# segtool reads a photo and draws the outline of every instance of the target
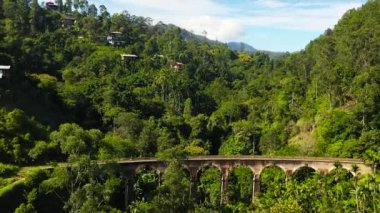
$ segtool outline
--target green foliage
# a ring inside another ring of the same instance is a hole
[[[219,154],[224,155],[242,155],[247,154],[249,153],[250,145],[252,144],[247,144],[246,141],[245,141],[238,137],[231,136],[225,141],[223,141],[221,146],[219,150]]]
[[[235,102],[231,101],[230,102],[226,102],[222,103],[221,107],[211,115],[210,120],[209,126],[212,128],[216,127],[224,130],[228,130],[230,124],[234,121],[241,119],[243,115],[242,106]]]
[[[115,135],[106,135],[100,142],[100,146],[98,154],[98,158],[103,160],[112,159],[131,157],[137,156],[137,151],[134,145],[128,140]]]
[[[301,182],[295,179],[288,180],[284,189],[275,195],[266,193],[261,194],[255,202],[255,209],[260,212],[338,212],[354,212],[358,210],[368,212],[374,211],[374,209],[378,208],[375,203],[379,199],[376,193],[373,189],[373,184],[376,184],[376,178],[372,175],[362,177],[355,187],[355,179],[347,176],[348,171],[339,168],[327,176],[322,175],[317,173],[305,180]],[[272,203],[272,199],[276,199],[276,202]]]
[[[323,120],[320,124],[317,129],[317,136],[319,141],[319,145],[321,152],[331,156],[349,157],[353,154],[353,150],[348,150],[348,153],[342,152],[342,149],[345,150],[345,144],[350,143],[350,139],[356,139],[358,131],[360,125],[357,123],[355,124],[353,115],[351,115],[342,111],[332,111],[329,117]],[[359,142],[355,141],[353,142],[356,144]],[[334,152],[336,153],[328,153],[330,152]],[[335,146],[340,146],[336,148]]]
[[[47,74],[32,74],[31,76],[39,81],[38,86],[40,88],[44,88],[54,90],[56,88],[57,84],[57,78],[53,76],[51,76]]]
[[[27,198],[27,204],[23,203],[15,210],[15,212],[20,213],[33,213],[37,212],[34,206],[33,207],[33,202],[36,200],[37,196],[37,191],[35,188],[30,192],[28,193]]]
[[[19,171],[19,167],[14,165],[9,165],[1,163],[0,164],[0,177],[7,177],[11,176],[15,174]]]
[[[0,134],[2,137],[0,140],[0,159],[4,162],[20,163],[25,163],[30,161],[30,156],[28,156],[28,152],[34,148],[37,144],[37,140],[46,139],[46,135],[47,133],[45,127],[31,118],[27,117],[23,111],[18,109],[8,112],[3,109],[0,112]]]
[[[274,213],[299,213],[303,212],[302,209],[302,208],[296,201],[288,200],[279,200],[274,206],[270,207],[269,212]]]
[[[241,120],[231,124],[232,128],[233,135],[229,136],[226,141],[223,141],[221,146],[219,149],[219,154],[226,155],[244,155],[253,154],[258,151],[256,151],[258,134],[259,130],[254,124],[250,122],[245,120]]]
[[[158,186],[160,181],[158,176],[154,170],[143,170],[138,173],[135,178],[135,182],[133,188],[135,194],[135,198],[138,200],[151,200],[153,197],[154,193]]]
[[[83,154],[94,155],[97,151],[99,145],[99,141],[103,138],[102,133],[98,130],[94,129],[88,130],[84,130],[76,124],[63,124],[59,126],[59,130],[51,133],[50,137],[53,142],[59,145],[61,150],[63,154],[67,154],[71,157],[75,157]]]
[[[27,211],[27,212],[35,210],[34,207],[35,201],[39,195],[35,189],[39,184],[42,180],[46,178],[46,172],[38,169],[36,171],[35,169],[30,171],[30,174],[24,179],[19,179],[0,189],[0,206],[2,207],[2,211],[9,212],[15,211],[16,207],[20,212]]]
[[[109,205],[114,199],[115,195],[122,184],[121,178],[115,176],[115,170],[111,167],[94,164],[85,156],[81,156],[80,158],[76,158],[74,163],[72,160],[71,167],[56,167],[50,175],[48,179],[42,181],[40,185],[39,190],[44,194],[57,197],[64,204],[63,208],[67,211],[82,211],[86,212],[91,211],[116,211],[116,209]]]
[[[154,206],[150,203],[146,201],[133,201],[129,207],[132,213],[133,212],[144,212],[148,213],[151,212],[155,212],[155,206]]]
[[[23,180],[20,180],[8,185],[5,187],[1,188],[0,193],[0,202],[1,206],[9,206],[10,210],[11,209],[13,205],[15,208],[18,204],[16,203],[19,201],[14,201],[12,202],[17,195],[22,194],[22,193],[24,189],[24,184]]]
[[[15,213],[35,213],[37,212],[32,204],[24,204],[24,203],[20,205],[15,211]]]

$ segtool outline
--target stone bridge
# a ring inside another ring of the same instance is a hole
[[[203,168],[212,166],[218,168],[221,172],[221,196],[225,195],[228,187],[228,179],[230,174],[236,166],[243,165],[251,169],[253,173],[253,182],[252,199],[254,198],[256,193],[260,191],[260,175],[265,168],[271,166],[276,166],[280,168],[284,171],[286,178],[290,178],[297,170],[303,167],[308,167],[323,174],[327,174],[334,169],[337,162],[345,169],[351,172],[353,176],[371,173],[372,169],[361,160],[354,159],[334,158],[301,157],[275,157],[253,156],[197,156],[195,157],[189,157],[186,159],[182,160],[182,165],[188,170],[193,188],[199,180],[200,172]],[[121,160],[116,162],[131,173],[136,173],[139,169],[148,168],[156,170],[159,177],[160,178],[166,167],[167,163],[153,158],[139,158],[141,159]],[[357,165],[359,169],[357,174],[355,174],[351,171],[353,165]],[[223,198],[220,202],[224,202]]]

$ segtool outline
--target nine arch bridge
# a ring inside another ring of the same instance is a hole
[[[335,168],[338,161],[343,168],[351,172],[353,176],[371,173],[372,171],[371,167],[363,162],[364,161],[356,159],[334,158],[300,157],[275,157],[253,156],[196,156],[182,160],[182,164],[189,172],[192,185],[195,186],[199,178],[200,172],[203,168],[212,166],[218,168],[221,172],[221,196],[225,195],[228,187],[228,179],[230,174],[236,166],[242,165],[250,168],[253,173],[253,180],[252,201],[256,193],[260,191],[260,175],[265,168],[272,166],[276,166],[280,168],[284,171],[286,178],[291,177],[299,168],[310,168],[323,174],[327,174]],[[167,165],[166,161],[161,161],[154,158],[138,158],[140,159],[122,160],[116,162],[132,174],[138,171],[139,169],[148,168],[156,170],[159,177],[162,175]],[[351,171],[353,165],[356,165],[359,169],[357,174],[355,174]],[[126,196],[126,205],[128,201],[128,196]],[[222,198],[220,202],[224,202]]]

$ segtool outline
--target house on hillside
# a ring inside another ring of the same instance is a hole
[[[154,56],[150,59],[154,59],[161,58],[161,59],[165,58],[165,56],[161,54],[154,54]]]
[[[182,68],[184,65],[183,63],[179,62],[175,61],[177,62],[175,62],[170,65],[171,67],[172,68],[176,70],[176,71]]]
[[[121,54],[121,60],[123,61],[130,60],[133,59],[131,60],[138,58],[138,56],[134,54]]]
[[[123,34],[120,32],[114,31],[116,32],[110,32],[107,37],[107,43],[114,46],[121,46],[125,44],[126,42],[124,41]]]
[[[9,76],[9,71],[11,67],[10,65],[0,65],[0,79],[5,78],[3,77]]]
[[[121,54],[121,58],[123,66],[123,68],[129,70],[131,72],[135,72],[136,70],[136,69],[134,65],[135,61],[138,59],[138,56],[134,54]]]
[[[62,27],[67,28],[74,26],[76,22],[76,19],[74,17],[70,16],[65,16],[62,20]]]

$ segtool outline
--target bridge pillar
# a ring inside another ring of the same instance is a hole
[[[319,169],[319,172],[323,175],[328,175],[329,171],[328,169]]]
[[[193,198],[197,199],[197,193],[198,177],[198,172],[199,168],[197,167],[193,167],[189,168],[190,183],[189,198],[189,199]]]
[[[285,173],[285,184],[287,185],[288,182],[291,178],[293,174],[293,171],[291,170],[286,170]]]
[[[228,169],[222,168],[221,186],[221,190],[220,205],[227,204],[228,202],[228,181],[229,173]]]
[[[132,183],[133,181],[129,179],[131,178],[127,178],[124,183],[124,200],[125,210],[128,210],[131,199],[133,199],[131,195],[133,192],[132,184],[134,183]]]
[[[292,178],[290,177],[293,175],[293,171],[291,170],[287,170],[286,169],[285,174],[286,179]]]
[[[256,174],[253,174],[253,181],[252,188],[253,186],[252,193],[252,202],[254,202],[254,200],[257,195],[258,192],[259,194],[260,190],[260,175]]]
[[[129,183],[128,178],[125,182],[124,191],[124,202],[125,208],[127,211],[129,204]]]

